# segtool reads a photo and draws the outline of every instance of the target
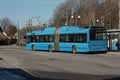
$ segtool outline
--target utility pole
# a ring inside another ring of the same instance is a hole
[[[2,21],[0,18],[0,26],[1,28]]]
[[[120,0],[118,0],[119,10],[119,27],[118,27],[120,30]]]
[[[65,25],[68,26],[68,12],[66,12],[66,21]]]
[[[19,35],[20,37],[19,32],[19,21],[17,21],[17,43],[19,46]]]
[[[92,16],[92,26],[95,26],[95,13],[93,11]]]
[[[32,19],[29,19],[29,27],[32,27]]]

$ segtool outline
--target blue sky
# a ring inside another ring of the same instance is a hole
[[[57,6],[58,6],[66,0],[0,0],[0,18],[3,19],[5,17],[7,17],[15,23],[17,23],[18,20],[20,25],[21,26],[25,26],[26,22],[32,17],[35,16],[39,16],[41,17],[40,21],[46,21],[52,17],[53,13]]]

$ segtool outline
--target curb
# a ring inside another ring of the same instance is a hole
[[[109,52],[106,54],[118,55],[120,55],[120,52]]]

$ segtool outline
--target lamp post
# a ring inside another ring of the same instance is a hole
[[[96,22],[97,22],[97,26],[99,26],[99,19],[97,19]]]
[[[77,25],[79,26],[80,21],[79,23],[78,21],[80,20],[77,20]],[[77,19],[79,19],[81,18],[81,16],[77,16]]]
[[[72,20],[70,24],[73,23],[73,25],[79,25],[78,19],[82,18],[79,16],[73,17],[75,16],[71,16],[71,18]]]
[[[66,21],[65,25],[68,26],[68,12],[66,12],[65,18],[66,16]]]
[[[29,19],[29,27],[32,27],[32,19]]]
[[[75,24],[74,23],[74,16],[72,14],[70,24],[71,25]]]
[[[19,31],[19,21],[17,21],[17,45],[19,45],[19,36],[20,38]]]

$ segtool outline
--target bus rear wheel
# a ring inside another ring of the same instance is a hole
[[[74,45],[72,48],[72,53],[75,54],[76,54],[76,47]]]
[[[35,46],[33,44],[32,49],[32,51],[35,51]]]
[[[48,48],[49,52],[52,52],[52,46],[49,46]]]

